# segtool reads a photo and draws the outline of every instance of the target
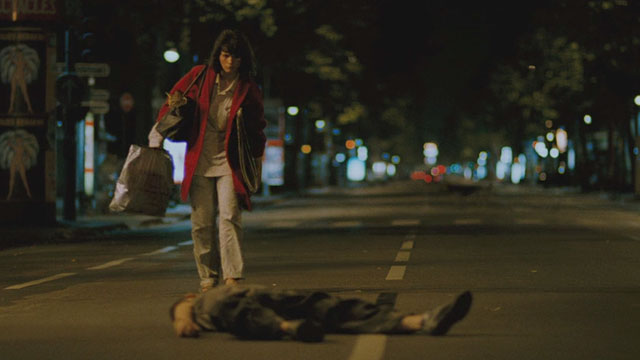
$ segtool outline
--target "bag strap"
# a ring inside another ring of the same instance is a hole
[[[208,65],[204,65],[203,69],[199,72],[199,73],[191,82],[188,86],[183,93],[186,94],[187,94],[190,89],[194,84],[200,77],[201,75],[205,73],[208,67]],[[198,90],[198,98],[199,98],[202,87],[201,85]]]

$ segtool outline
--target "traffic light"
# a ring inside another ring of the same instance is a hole
[[[94,16],[87,16],[82,19],[79,30],[79,62],[95,62],[100,60],[98,32],[99,29],[98,18]]]

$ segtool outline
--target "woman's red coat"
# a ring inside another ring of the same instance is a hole
[[[261,157],[264,152],[266,138],[263,131],[266,126],[264,115],[262,95],[260,90],[254,81],[241,78],[236,86],[226,127],[225,146],[226,156],[232,171],[235,192],[242,207],[251,210],[250,194],[247,190],[242,180],[242,176],[239,169],[237,138],[235,121],[238,110],[242,107],[246,130],[254,157]],[[198,103],[198,110],[200,121],[199,133],[193,133],[192,140],[187,145],[187,152],[185,157],[184,174],[181,191],[181,196],[183,201],[187,200],[191,183],[202,149],[210,104],[211,94],[214,89],[216,74],[210,66],[207,70],[206,76]],[[205,65],[198,65],[193,68],[175,84],[170,93],[179,90],[184,91]],[[197,98],[199,79],[192,87],[186,95],[192,98]],[[161,119],[169,109],[165,101],[158,114],[157,121]]]

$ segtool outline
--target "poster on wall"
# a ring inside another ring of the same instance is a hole
[[[47,123],[49,116],[47,110],[47,47],[49,36],[40,29],[34,28],[0,28],[0,201],[29,201],[40,202],[45,201],[48,171],[46,150],[50,149],[47,138]]]

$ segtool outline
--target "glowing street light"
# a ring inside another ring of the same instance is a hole
[[[585,124],[590,125],[592,122],[592,117],[588,114],[586,115],[585,115],[583,119]]]
[[[299,112],[299,108],[296,106],[289,106],[287,109],[287,113],[291,116],[296,116]]]
[[[638,96],[635,96],[634,101],[634,103],[638,106],[640,106],[640,95],[636,95]]]
[[[174,63],[178,61],[180,57],[180,56],[176,48],[170,48],[165,51],[163,55],[165,61],[169,62],[170,63]]]

